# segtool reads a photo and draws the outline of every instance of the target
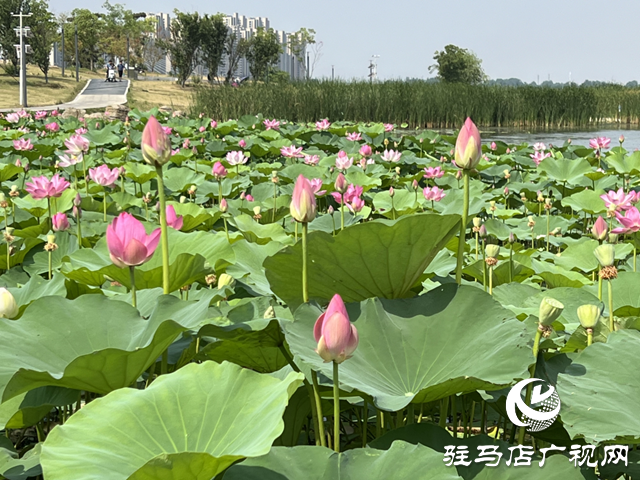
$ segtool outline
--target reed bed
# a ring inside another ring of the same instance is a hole
[[[612,84],[593,86],[572,86],[557,87],[444,84],[421,81],[385,81],[372,84],[365,81],[344,81],[316,80],[283,84],[251,84],[238,87],[204,86],[195,91],[192,104],[194,112],[204,112],[215,118],[237,118],[246,114],[262,114],[266,117],[281,118],[296,122],[307,122],[327,118],[332,121],[377,122],[404,123],[413,128],[439,128],[458,127],[468,115],[479,125],[502,127],[572,127],[613,123],[638,124],[640,120],[640,88],[630,88]]]

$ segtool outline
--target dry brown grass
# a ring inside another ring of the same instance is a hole
[[[137,80],[132,80],[128,98],[129,108],[137,108],[143,111],[148,110],[154,107],[168,106],[176,110],[186,111],[190,108],[194,88],[188,85],[184,88],[180,87],[177,83],[172,81]]]
[[[75,72],[73,68],[65,70],[65,77],[61,77],[61,69],[52,67],[49,73],[49,83],[45,83],[44,76],[38,67],[28,65],[27,72],[27,98],[29,106],[45,106],[63,103],[70,101],[84,88],[87,80],[91,78],[101,78],[103,73],[80,69],[80,82],[75,82]],[[19,78],[8,76],[0,67],[0,108],[10,108],[19,107]]]

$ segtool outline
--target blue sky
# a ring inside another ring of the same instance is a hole
[[[472,50],[483,60],[483,67],[490,78],[520,78],[527,82],[550,79],[557,82],[593,80],[625,82],[640,79],[640,62],[636,61],[640,44],[637,38],[637,20],[640,16],[640,0],[535,0],[458,0],[454,2],[396,0],[392,1],[372,0],[365,2],[326,0],[322,1],[238,0],[231,2],[194,2],[190,0],[111,0],[135,11],[162,12],[171,13],[177,7],[184,11],[231,14],[235,12],[248,16],[267,16],[273,28],[292,32],[302,27],[315,28],[317,41],[323,41],[322,56],[316,69],[316,76],[330,76],[333,64],[337,76],[343,78],[366,77],[371,55],[380,55],[378,62],[378,78],[428,78],[434,52],[450,43]],[[56,13],[70,11],[77,6],[99,11],[104,0],[49,0],[51,9]]]

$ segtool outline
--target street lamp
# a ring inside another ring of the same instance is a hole
[[[33,14],[24,14],[22,6],[19,14],[10,13],[14,17],[19,17],[19,28],[14,29],[15,33],[20,37],[20,44],[15,46],[18,50],[18,54],[20,62],[20,103],[23,108],[27,108],[26,68],[26,54],[31,53],[31,49],[30,45],[25,45],[24,38],[33,36],[29,27],[23,27],[23,17],[29,17]]]
[[[370,76],[370,82],[373,83],[373,81],[377,79],[377,63],[376,59],[381,57],[379,56],[381,55],[372,55],[372,58],[371,58],[369,67],[370,71],[369,78]]]

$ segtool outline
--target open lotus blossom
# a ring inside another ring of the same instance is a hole
[[[319,161],[319,156],[317,155],[305,155],[304,158],[304,163],[310,165],[317,165]]]
[[[616,210],[616,217],[618,221],[623,227],[614,228],[611,233],[618,234],[624,234],[638,232],[640,229],[640,214],[639,210],[635,207],[631,207],[626,210],[624,216]]]
[[[605,194],[601,195],[600,197],[604,202],[608,210],[617,210],[615,211],[627,210],[632,207],[633,200],[637,199],[635,193],[625,194],[622,187],[617,190],[618,191],[611,190]]]
[[[446,194],[443,190],[436,186],[432,187],[425,187],[423,190],[423,194],[426,200],[438,202],[444,198]]]
[[[23,109],[21,110],[20,110],[16,113],[22,118],[30,118],[31,114]]]
[[[165,135],[171,135],[172,133],[172,128],[170,127],[161,126],[162,130],[163,131]]]
[[[126,212],[122,212],[107,228],[106,235],[107,244],[112,262],[117,266],[122,268],[141,265],[150,259],[155,251],[160,240],[161,228],[155,230],[149,235],[146,234],[144,227],[141,222],[132,215]]]
[[[317,347],[316,351],[325,362],[333,361],[339,364],[352,356],[356,349],[359,341],[357,329],[350,321],[345,305],[340,295],[336,293],[330,302],[326,311],[319,316],[314,326],[314,338],[317,343]]]
[[[106,165],[104,164],[94,168],[89,169],[89,176],[91,180],[100,185],[104,187],[112,187],[118,179],[121,172],[118,167],[111,169]]]
[[[73,155],[78,156],[89,151],[90,144],[89,140],[80,134],[76,134],[65,140],[64,143],[67,148],[66,153]]]
[[[51,132],[58,132],[60,128],[59,124],[56,122],[52,122],[45,125],[45,129]]]
[[[87,133],[89,131],[86,128],[82,127],[79,128],[75,130],[75,132],[78,135],[83,135]]]
[[[281,147],[280,151],[282,156],[289,158],[303,158],[305,154],[302,154],[302,147],[295,147],[295,145],[292,145],[288,147]]]
[[[300,174],[295,183],[290,206],[290,211],[291,215],[297,222],[308,223],[312,221],[316,216],[316,203],[314,189],[310,181]]]
[[[354,200],[359,199],[363,193],[363,186],[357,186],[353,184],[349,184],[344,194],[344,200],[345,204],[351,204]],[[338,204],[342,204],[342,199],[343,195],[339,191],[330,193]]]
[[[14,124],[19,122],[21,117],[20,116],[18,113],[8,113],[5,118],[9,123],[13,123]]]
[[[631,202],[633,204],[640,202],[640,191],[635,191],[631,190],[628,195],[632,195]]]
[[[45,111],[37,111],[35,114],[35,120],[41,120],[47,117],[48,115],[49,114]]]
[[[536,165],[537,166],[546,158],[550,157],[552,155],[549,152],[545,153],[541,150],[538,150],[534,152],[536,153],[530,155],[533,161]]]
[[[66,154],[62,155],[58,155],[59,159],[58,165],[63,168],[64,168],[75,165],[82,162],[82,158],[83,158],[82,154],[78,155],[78,156]]]
[[[247,158],[242,151],[231,151],[226,154],[226,159],[229,164],[230,165],[234,166],[242,164],[246,164],[248,160],[248,156]]]
[[[56,174],[49,180],[46,176],[32,177],[30,182],[27,182],[25,186],[26,191],[35,199],[51,198],[55,197],[56,198],[61,196],[64,191],[71,185],[62,177],[58,174]]]
[[[359,151],[360,155],[367,157],[372,155],[372,150],[370,146],[366,144],[364,145],[362,145]]]
[[[58,213],[52,216],[52,227],[54,231],[65,231],[70,228],[70,223],[69,225],[68,219],[65,213]]]
[[[608,149],[610,145],[611,139],[606,137],[596,137],[598,138],[591,139],[589,142],[589,146],[592,148],[597,150]]]
[[[326,190],[321,190],[323,184],[322,179],[316,178],[309,180],[309,181],[314,192],[315,196],[320,197],[318,196],[322,196],[326,194]]]
[[[321,131],[325,131],[329,129],[331,125],[331,124],[326,118],[322,120],[315,123],[316,129],[316,130]]]
[[[359,165],[364,171],[368,165],[372,165],[376,163],[375,162],[372,158],[363,158],[359,160]]]
[[[546,146],[544,143],[540,142],[537,142],[533,144],[533,147],[534,151],[542,151],[546,150]]]
[[[167,226],[176,230],[181,230],[183,223],[183,216],[177,216],[175,209],[173,205],[166,205],[166,216]]]
[[[220,180],[226,176],[228,172],[227,171],[220,161],[216,161],[212,169],[212,173],[216,179]]]
[[[357,132],[347,133],[346,139],[352,141],[359,141],[363,138],[362,137],[361,133]]]
[[[444,174],[444,170],[439,166],[437,167],[428,167],[424,168],[425,173],[424,178],[430,179],[441,178]]]
[[[274,119],[270,120],[266,118],[263,122],[263,126],[264,125],[266,130],[279,130],[280,126],[280,122]]]
[[[349,168],[353,165],[353,159],[348,157],[347,153],[346,152],[341,150],[338,154],[335,165],[337,169],[343,170],[347,170]]]
[[[354,213],[358,213],[359,212],[364,208],[365,204],[364,200],[360,197],[356,197],[350,202],[346,204],[349,209]]]
[[[381,157],[384,161],[391,162],[398,162],[400,159],[402,154],[400,151],[396,151],[392,149],[390,150],[385,149],[385,150],[381,156]]]
[[[13,145],[15,150],[21,151],[25,151],[32,150],[34,147],[30,139],[19,138],[21,139],[13,140]]]
[[[385,123],[387,124],[384,124],[384,128],[385,132],[392,132],[394,129],[394,125],[389,123]]]

